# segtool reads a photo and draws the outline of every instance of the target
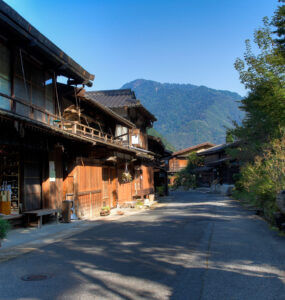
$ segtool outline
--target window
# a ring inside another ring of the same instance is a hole
[[[0,92],[7,95],[7,96],[11,96],[11,83],[10,56],[10,52],[8,48],[4,44],[0,43]],[[0,109],[11,110],[10,101],[8,98],[0,96]]]
[[[14,83],[14,88],[15,96],[29,104],[33,104],[33,105],[53,114],[55,113],[54,92],[52,74],[44,71],[40,66],[33,62],[27,59],[24,55],[19,52],[16,58],[15,76]],[[16,105],[16,112],[22,115],[30,117],[31,107],[18,103]],[[41,110],[34,109],[33,114],[33,118],[38,121],[47,122],[47,115],[40,111]]]
[[[117,137],[123,141],[128,141],[128,128],[126,127],[121,126],[123,125],[116,125],[115,137]]]

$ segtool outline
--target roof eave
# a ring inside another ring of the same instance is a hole
[[[0,20],[4,22],[9,25],[12,29],[29,41],[33,43],[33,47],[38,47],[46,56],[47,54],[50,60],[51,58],[63,67],[59,71],[59,75],[69,76],[74,79],[79,83],[84,84],[88,86],[92,86],[92,81],[94,80],[95,76],[89,73],[58,47],[42,34],[13,9],[8,5],[1,0],[0,1]]]

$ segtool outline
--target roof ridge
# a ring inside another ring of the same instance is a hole
[[[103,90],[93,91],[89,91],[86,93],[95,94],[104,94],[109,96],[124,95],[129,95],[135,98],[136,100],[135,92],[130,89],[115,89],[111,90]]]
[[[182,153],[187,152],[191,150],[197,149],[197,148],[208,145],[212,147],[218,146],[210,142],[203,142],[205,143],[201,143],[184,149],[182,149],[173,153],[172,155],[174,156]]]

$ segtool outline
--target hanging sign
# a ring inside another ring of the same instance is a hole
[[[50,182],[55,182],[56,177],[55,166],[55,162],[53,161],[49,161],[49,176]]]

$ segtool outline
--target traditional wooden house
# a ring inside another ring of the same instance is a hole
[[[0,212],[16,217],[22,214],[40,216],[51,211],[59,211],[65,198],[73,199],[75,213],[80,217],[91,217],[98,214],[102,206],[112,207],[131,199],[134,193],[130,186],[136,191],[142,176],[137,176],[130,182],[130,169],[144,175],[145,188],[149,190],[153,181],[153,171],[147,164],[153,160],[153,155],[142,147],[135,147],[130,143],[131,133],[136,128],[135,124],[95,100],[85,93],[84,86],[92,86],[93,76],[38,31],[9,6],[0,0],[0,160]],[[66,77],[66,84],[58,83],[58,76]],[[135,161],[147,161],[143,166],[134,164]]]
[[[173,184],[176,177],[176,173],[182,170],[187,166],[188,158],[190,154],[195,152],[198,153],[202,151],[212,147],[216,145],[209,142],[205,142],[203,143],[186,148],[173,153],[169,160],[169,170],[168,168],[169,180],[171,185]]]
[[[151,127],[156,120],[155,116],[148,111],[136,98],[135,93],[129,89],[122,90],[113,90],[103,91],[87,92],[87,95],[94,100],[111,109],[118,114],[133,123],[136,127],[128,131],[125,126],[117,126],[115,134],[115,137],[120,139],[130,147],[128,148],[134,150],[138,153],[135,161],[128,167],[132,169],[133,181],[127,184],[123,184],[121,180],[124,169],[122,168],[118,170],[119,190],[118,197],[120,203],[130,200],[128,195],[131,193],[133,198],[145,198],[154,193],[154,167],[155,153],[149,150],[148,141],[147,129]]]
[[[167,195],[168,195],[168,162],[170,155],[171,157],[172,152],[168,151],[159,137],[148,135],[148,144],[149,150],[154,153],[155,153],[154,168],[154,182],[155,192],[157,193],[161,193]]]
[[[227,149],[233,148],[237,146],[237,142],[229,143],[217,145],[206,150],[199,152],[198,155],[204,158],[204,166],[193,170],[197,175],[199,177],[200,183],[207,184],[215,190],[227,193],[228,187],[234,185],[234,174],[239,173],[239,162],[234,159],[228,154]]]

